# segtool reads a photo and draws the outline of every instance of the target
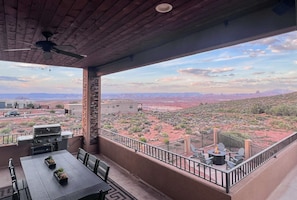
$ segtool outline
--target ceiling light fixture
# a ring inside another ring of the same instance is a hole
[[[165,3],[160,3],[162,4],[158,4],[155,8],[156,11],[160,13],[167,13],[171,11],[173,7],[172,6],[171,4]]]

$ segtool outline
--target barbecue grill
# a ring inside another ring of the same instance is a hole
[[[33,126],[33,140],[31,150],[33,155],[48,152],[54,151],[58,149],[58,142],[61,142],[62,140],[61,132],[61,128],[60,124],[49,124],[45,125],[39,125]]]

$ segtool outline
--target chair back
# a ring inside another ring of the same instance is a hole
[[[192,152],[196,152],[197,150],[191,143],[190,147]]]
[[[245,154],[244,149],[245,148],[241,148],[239,149],[237,154],[240,156],[244,156],[244,152]]]
[[[220,143],[216,146],[218,146],[218,150],[221,151],[226,151],[225,145],[222,143]]]
[[[95,155],[91,154],[89,154],[87,158],[86,164],[87,168],[94,172],[96,175],[97,173],[97,169],[98,165],[97,167],[99,160]]]
[[[80,148],[79,147],[77,155],[77,159],[83,163],[83,164],[87,164],[86,163],[88,157],[88,154],[84,149]]]
[[[13,160],[12,158],[9,158],[8,168],[9,166],[9,168],[14,167]]]
[[[8,167],[11,178],[12,181],[16,181],[17,180],[16,175],[15,168],[13,163],[13,159],[11,157],[9,160]]]
[[[101,160],[100,159],[97,169],[97,174],[100,178],[106,182],[107,182],[108,176],[109,171],[110,167],[107,163]]]
[[[17,184],[16,180],[15,182],[14,180],[12,183],[12,193],[13,191],[12,195],[12,199],[15,200],[20,200],[20,195],[19,190]]]

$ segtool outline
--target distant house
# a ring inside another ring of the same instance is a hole
[[[139,103],[136,102],[132,100],[106,100],[101,102],[101,112],[102,114],[119,113],[137,113],[139,109]]]
[[[0,103],[0,109],[6,108],[5,107],[5,103],[6,102],[2,101]]]
[[[77,116],[81,116],[82,114],[82,104],[65,104],[64,106],[65,114],[73,115]]]
[[[101,114],[121,113],[136,113],[142,108],[141,104],[138,103],[132,100],[103,100],[101,104]],[[81,116],[82,112],[82,104],[65,104],[64,107],[65,110],[65,114],[76,115]]]
[[[28,105],[30,104],[34,104],[34,102],[30,100],[25,100],[21,99],[19,100],[5,100],[4,103],[5,104],[4,108],[22,109],[27,108]]]

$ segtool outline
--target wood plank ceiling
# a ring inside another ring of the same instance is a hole
[[[74,67],[99,66],[115,61],[121,58],[154,48],[216,24],[222,24],[231,19],[262,8],[268,6],[275,5],[278,1],[272,0],[167,0],[173,7],[172,11],[168,13],[156,13],[155,6],[164,1],[159,0],[2,0],[0,3],[0,60]],[[83,55],[87,55],[87,57],[80,59],[57,53],[52,53],[52,59],[44,59],[43,50],[35,46],[35,42],[46,39],[42,35],[42,31],[51,31],[54,35],[49,39],[58,45],[72,45],[74,48],[69,47],[72,52]],[[22,49],[27,48],[32,50],[12,51],[2,51],[6,49]]]

